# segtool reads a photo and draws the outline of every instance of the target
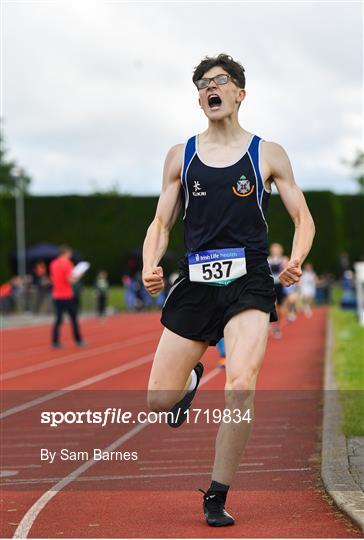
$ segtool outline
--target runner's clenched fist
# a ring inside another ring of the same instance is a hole
[[[284,269],[279,275],[279,279],[283,286],[289,286],[299,282],[300,278],[302,274],[301,266],[299,260],[295,259],[289,261],[287,265]]]
[[[162,291],[164,287],[163,273],[163,269],[160,265],[156,267],[154,267],[147,269],[143,270],[143,283],[149,294],[153,295],[158,293]]]

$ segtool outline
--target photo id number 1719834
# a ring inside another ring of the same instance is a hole
[[[245,422],[250,423],[252,420],[251,410],[249,408],[244,411],[240,409],[209,409],[193,408],[183,412],[186,416],[186,423],[193,423],[203,422],[210,423],[238,423]]]

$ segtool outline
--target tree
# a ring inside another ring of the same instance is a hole
[[[353,172],[353,180],[357,183],[360,193],[364,194],[364,152],[360,150],[357,150],[356,155],[352,160],[348,162]]]
[[[13,195],[16,191],[16,189],[20,189],[23,193],[27,193],[31,182],[31,179],[22,168],[19,167],[15,161],[8,160],[6,156],[6,151],[4,147],[4,142],[2,133],[0,128],[0,194],[8,194]]]
[[[16,162],[12,161],[7,158],[0,123],[0,283],[10,277],[9,254],[12,248],[11,243],[11,228],[12,218],[5,206],[6,198],[15,194],[20,191],[27,194],[31,180],[24,170],[18,166]]]

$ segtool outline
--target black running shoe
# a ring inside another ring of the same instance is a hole
[[[225,502],[223,498],[216,494],[212,493],[207,493],[200,489],[201,492],[204,493],[203,502],[203,509],[208,525],[215,527],[220,527],[234,525],[235,521],[233,517],[225,511]]]
[[[186,393],[184,397],[178,402],[174,405],[170,412],[171,414],[168,415],[168,425],[171,427],[176,428],[182,425],[186,419],[187,416],[186,413],[189,409],[192,401],[196,393],[201,378],[204,370],[204,365],[200,362],[194,367],[197,377],[197,383],[195,389],[191,391]]]

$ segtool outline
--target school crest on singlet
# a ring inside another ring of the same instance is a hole
[[[251,185],[251,183],[243,174],[237,182],[235,187],[234,185],[232,189],[235,195],[243,197],[250,195],[253,191],[254,189],[254,185]]]

